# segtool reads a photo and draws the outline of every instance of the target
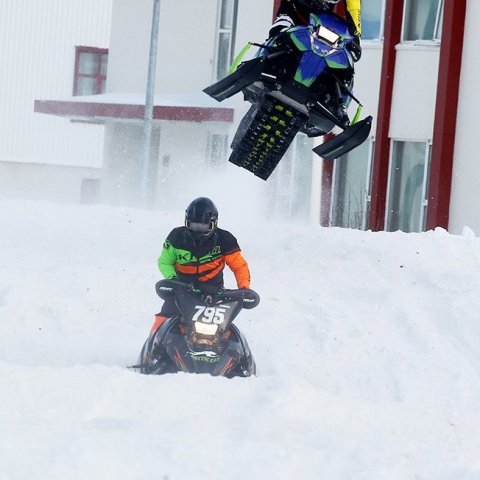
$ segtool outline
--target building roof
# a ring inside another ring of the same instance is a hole
[[[120,119],[143,120],[144,116],[145,94],[108,93],[88,96],[74,96],[63,99],[35,100],[34,105],[34,112],[67,117],[71,119],[93,121],[103,121],[108,118],[113,119]],[[234,111],[232,106],[221,105],[202,92],[188,94],[163,94],[155,95],[153,113],[153,120],[165,120],[199,122],[233,122]]]

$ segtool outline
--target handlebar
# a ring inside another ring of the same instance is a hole
[[[260,296],[253,290],[247,288],[237,289],[223,289],[213,285],[195,285],[172,279],[170,280],[164,279],[157,282],[155,287],[157,295],[164,300],[171,298],[175,295],[175,290],[182,290],[209,296],[220,301],[242,301],[243,308],[248,309],[256,308],[260,301]]]

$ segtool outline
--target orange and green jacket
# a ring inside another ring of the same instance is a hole
[[[236,238],[228,231],[217,228],[215,232],[204,245],[196,245],[186,227],[178,227],[171,231],[164,243],[162,251],[158,261],[159,270],[166,279],[177,278],[188,283],[205,282],[223,287],[223,270],[226,263],[235,275],[238,288],[250,288],[250,274],[247,262],[243,257]]]

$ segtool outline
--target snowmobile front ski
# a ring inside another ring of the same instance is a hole
[[[313,151],[324,159],[327,160],[333,160],[349,152],[364,142],[370,133],[372,121],[372,117],[370,116],[348,127],[341,133],[332,139],[314,148]]]
[[[205,88],[203,91],[213,98],[220,102],[236,94],[255,81],[261,74],[263,70],[265,61],[265,57],[258,57],[241,64],[235,71],[221,80]]]

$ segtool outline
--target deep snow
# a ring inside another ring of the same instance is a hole
[[[461,236],[450,235],[442,229],[421,234],[379,233],[293,224],[271,224],[248,218],[223,216],[220,203],[220,224],[236,235],[250,265],[254,288],[263,298],[258,308],[241,313],[236,324],[245,333],[257,362],[258,377],[247,379],[228,379],[181,374],[159,377],[142,376],[124,368],[135,361],[161,301],[155,296],[156,260],[167,232],[182,222],[183,212],[160,212],[101,206],[68,206],[20,201],[0,201],[0,480],[63,479],[236,479],[475,480],[480,478],[480,240],[467,227]],[[227,274],[227,286],[233,287],[232,276]]]

